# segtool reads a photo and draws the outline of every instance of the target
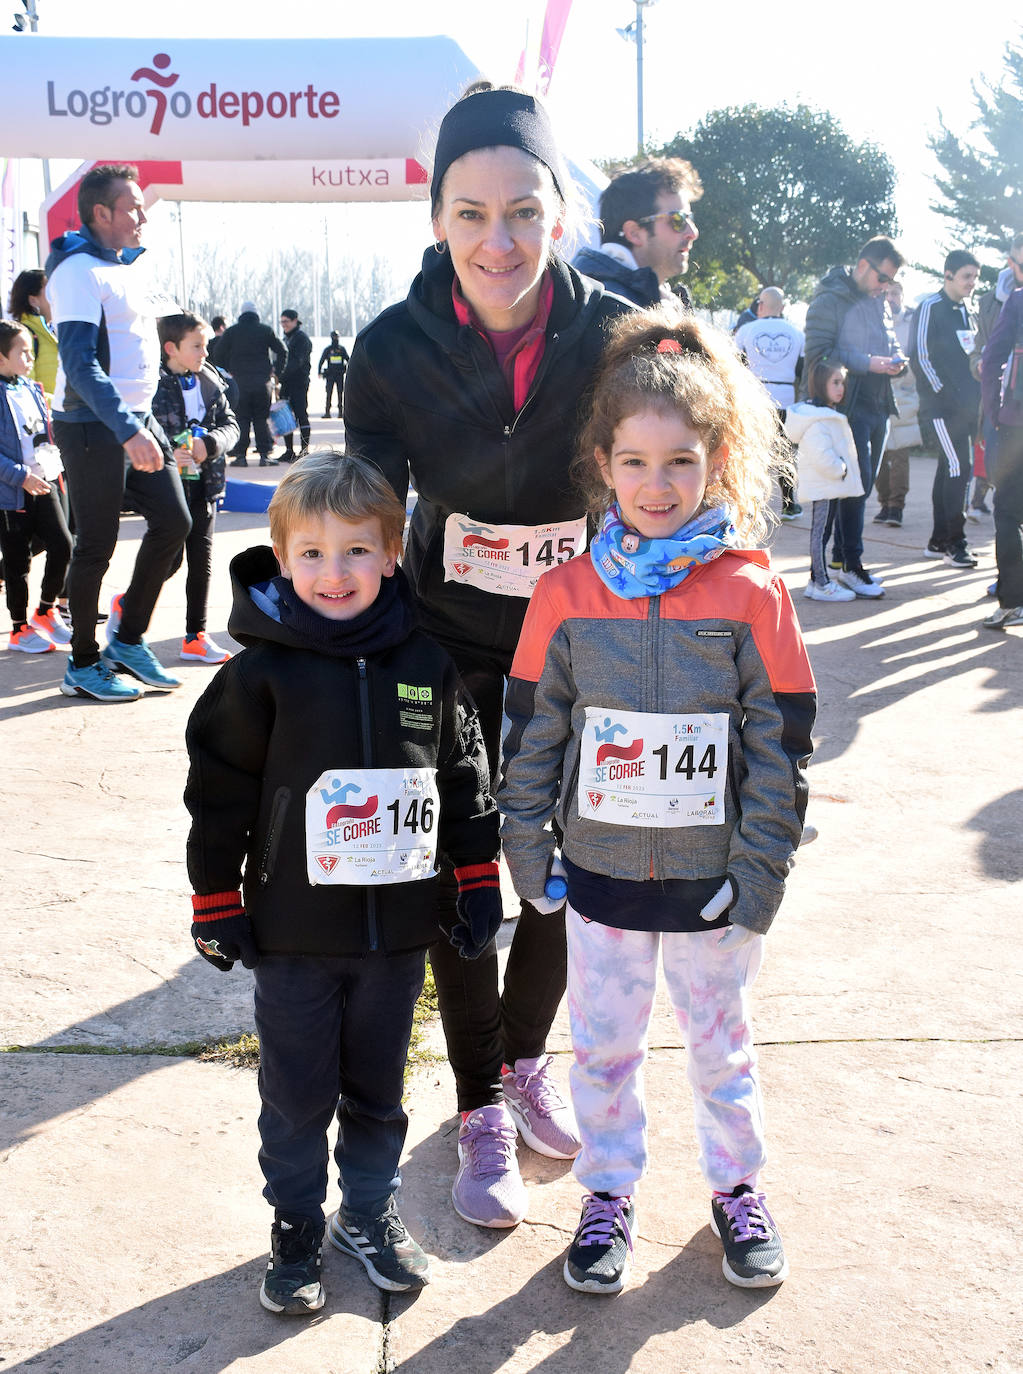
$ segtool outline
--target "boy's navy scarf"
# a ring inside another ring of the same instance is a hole
[[[381,653],[408,638],[415,626],[416,610],[412,592],[401,568],[396,568],[394,576],[382,578],[379,594],[372,605],[353,619],[342,621],[333,621],[319,614],[300,600],[290,579],[279,575],[263,588],[262,609],[268,609],[266,602],[276,602],[280,623],[303,637],[313,649],[328,655],[345,658],[366,657]]]

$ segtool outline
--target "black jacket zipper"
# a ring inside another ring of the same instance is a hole
[[[371,767],[373,763],[370,698],[366,660],[360,657],[356,660],[359,682],[360,724],[362,739],[362,754],[365,767]],[[366,907],[369,950],[376,951],[379,947],[379,938],[375,889],[368,884],[364,889]]]

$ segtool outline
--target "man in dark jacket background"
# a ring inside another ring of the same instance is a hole
[[[311,341],[302,328],[297,311],[289,308],[281,311],[281,325],[284,332],[287,358],[280,386],[281,397],[289,402],[298,425],[301,443],[299,457],[303,456],[308,450],[311,431],[308,414],[308,392],[311,374]],[[282,462],[294,461],[293,432],[283,436],[286,451],[282,456]]]
[[[1016,289],[1008,296],[982,355],[981,368],[982,403],[986,422],[992,425],[997,441],[998,465],[994,504],[995,550],[998,573],[997,590],[999,607],[982,622],[988,628],[1002,630],[1012,626],[1023,626],[1023,374],[1023,289]]]
[[[647,307],[676,296],[687,307],[691,306],[689,294],[681,285],[673,292],[666,286],[667,280],[688,272],[690,248],[699,235],[691,215],[691,203],[702,195],[702,186],[695,170],[686,160],[675,158],[652,158],[612,179],[600,197],[600,215],[603,237],[600,249],[583,248],[572,263],[576,270],[604,284],[606,289],[639,306]]]
[[[888,237],[874,237],[861,247],[855,267],[834,267],[820,280],[805,320],[805,355],[802,390],[806,397],[815,364],[824,359],[846,367],[848,374],[842,411],[846,414],[856,445],[864,496],[846,498],[838,503],[833,562],[842,561],[836,579],[863,597],[878,597],[878,582],[862,566],[864,510],[884,452],[890,416],[897,413],[890,378],[901,374],[908,365],[899,348],[884,290],[904,263],[903,256]]]
[[[247,467],[247,452],[251,427],[261,466],[277,465],[271,457],[273,442],[268,423],[271,400],[271,373],[283,374],[287,357],[283,345],[269,326],[260,322],[256,305],[249,300],[242,304],[238,320],[221,335],[216,350],[216,365],[231,374],[238,388],[236,412],[240,433],[233,454],[232,466]]]

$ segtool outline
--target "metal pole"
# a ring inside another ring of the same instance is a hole
[[[183,224],[183,212],[182,201],[176,203],[179,234],[179,259],[182,295],[181,304],[183,310],[189,310],[189,302],[186,278],[186,263]]]
[[[331,276],[330,241],[328,229],[328,220],[327,215],[325,211],[323,224],[324,238],[324,255],[326,294],[326,332],[330,332],[333,328],[333,290]]]
[[[636,0],[637,80],[637,124],[638,136],[637,151],[640,156],[644,154],[643,96],[643,0]]]

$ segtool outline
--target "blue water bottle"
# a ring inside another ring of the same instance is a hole
[[[549,900],[561,902],[567,898],[567,881],[561,865],[560,855],[556,854],[552,859],[551,866],[544,888],[544,894]]]

